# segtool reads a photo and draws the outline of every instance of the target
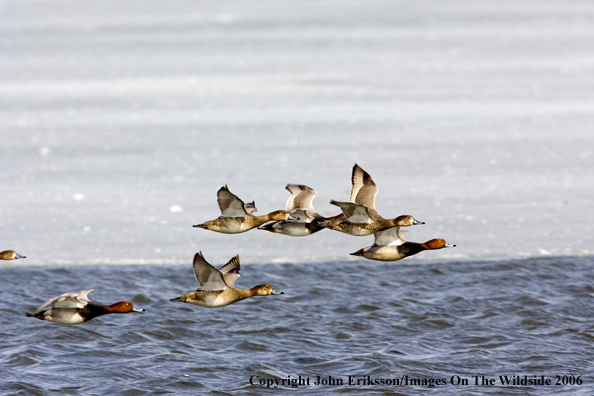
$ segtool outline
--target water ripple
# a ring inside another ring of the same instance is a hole
[[[65,394],[126,395],[178,394],[210,392],[217,394],[251,394],[277,391],[260,384],[251,385],[250,378],[269,380],[321,376],[348,380],[349,376],[383,378],[450,378],[455,375],[469,379],[473,375],[544,375],[552,378],[556,375],[591,377],[594,327],[591,323],[594,259],[584,257],[516,260],[432,262],[415,265],[382,264],[365,268],[365,283],[360,280],[361,263],[354,262],[305,265],[287,263],[254,265],[238,281],[238,286],[256,284],[273,272],[275,287],[291,293],[279,296],[258,297],[219,309],[209,309],[172,302],[168,299],[195,287],[195,281],[183,271],[172,271],[166,266],[92,266],[60,268],[39,267],[31,278],[31,268],[1,268],[6,297],[0,304],[1,337],[0,364],[4,370],[0,386],[1,393],[44,395],[51,391]],[[84,286],[96,288],[94,300],[106,303],[126,298],[147,309],[143,314],[105,316],[79,326],[60,326],[25,317],[23,311],[32,311],[49,297]],[[542,388],[524,387],[465,388],[465,394],[518,394],[555,391],[583,393],[594,388],[587,380],[581,387]],[[407,394],[413,389],[427,387],[357,386],[346,383],[335,386],[308,386],[314,392],[342,394],[357,391],[380,394]],[[455,394],[460,389],[450,384],[439,387],[439,394]],[[93,284],[81,285],[71,279],[91,279]],[[284,391],[303,389],[280,384]]]

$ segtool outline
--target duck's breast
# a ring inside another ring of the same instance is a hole
[[[214,308],[224,306],[236,301],[229,298],[225,292],[217,291],[196,291],[188,293],[180,298],[184,302],[208,308]]]
[[[374,260],[383,261],[394,261],[402,259],[406,256],[400,252],[397,246],[374,246],[365,253],[364,257]]]
[[[219,232],[232,234],[244,232],[254,228],[250,221],[251,217],[234,217],[232,218],[223,218],[219,219]]]
[[[369,228],[367,224],[355,223],[346,222],[342,222],[337,229],[338,230],[344,233],[355,236],[366,236],[374,234],[374,230]]]
[[[73,308],[53,308],[44,312],[44,319],[51,322],[56,323],[70,325],[79,324],[85,322],[87,319],[80,314],[81,309]]]
[[[308,226],[308,223],[292,222],[281,223],[276,232],[289,236],[298,237],[307,236],[311,234],[311,230]]]

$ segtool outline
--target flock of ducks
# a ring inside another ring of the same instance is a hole
[[[325,228],[355,236],[365,236],[374,235],[374,244],[350,254],[371,260],[388,261],[400,260],[426,250],[432,250],[456,246],[440,238],[433,239],[423,243],[405,241],[403,237],[406,232],[400,228],[424,223],[409,215],[402,215],[392,219],[385,219],[375,209],[375,200],[378,189],[370,175],[355,163],[352,173],[352,190],[349,202],[329,201],[341,209],[342,213],[326,218],[315,212],[312,202],[317,193],[314,189],[304,185],[289,184],[285,187],[291,194],[286,205],[286,210],[279,210],[260,216],[253,215],[257,210],[255,202],[245,203],[224,186],[217,193],[217,199],[221,214],[219,218],[192,226],[226,234],[242,233],[255,228],[279,234],[300,237],[311,235]],[[200,287],[170,301],[188,303],[209,308],[221,307],[250,297],[280,294],[269,284],[258,285],[250,289],[235,288],[235,282],[240,275],[239,255],[234,257],[219,269],[208,263],[200,251],[193,258],[193,272]],[[34,313],[27,316],[62,324],[79,324],[101,315],[115,313],[144,312],[128,301],[123,301],[107,306],[94,303],[86,297],[93,289],[66,293],[51,299],[39,307]],[[26,258],[9,249],[0,253],[0,259],[9,260]]]
[[[387,261],[397,261],[425,250],[433,250],[455,246],[440,238],[430,240],[424,243],[408,242],[403,238],[406,231],[400,228],[424,223],[409,215],[402,215],[392,219],[385,219],[375,209],[375,200],[378,189],[370,175],[355,163],[352,173],[352,189],[349,203],[330,200],[330,203],[340,208],[343,213],[330,217],[324,217],[315,212],[312,202],[317,193],[314,189],[304,185],[289,184],[285,187],[291,194],[286,205],[286,210],[278,210],[262,216],[252,215],[256,210],[255,202],[246,204],[229,190],[227,186],[222,187],[217,193],[218,204],[221,211],[219,218],[192,226],[225,234],[233,234],[245,232],[255,228],[285,235],[297,237],[311,235],[325,228],[355,236],[363,236],[374,235],[375,240],[373,245],[361,249],[350,254],[372,260]]]

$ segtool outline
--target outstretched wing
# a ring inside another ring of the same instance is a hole
[[[221,217],[243,217],[247,215],[245,203],[235,195],[229,191],[228,187],[226,185],[217,191],[217,200],[221,213]],[[251,208],[248,204],[248,210],[251,210]],[[250,204],[254,206],[254,209],[256,205]]]
[[[257,212],[257,209],[255,205],[255,201],[251,201],[253,202],[246,203],[244,204],[244,208],[247,213],[251,215],[256,212]]]
[[[375,245],[380,246],[397,246],[402,245],[405,241],[403,238],[404,234],[408,232],[407,230],[401,230],[400,227],[392,227],[387,229],[374,233]]]
[[[222,267],[219,270],[223,275],[224,280],[227,285],[234,288],[235,281],[240,277],[240,268],[239,255],[234,256],[229,262]]]
[[[221,291],[226,289],[227,287],[221,272],[207,262],[200,251],[194,256],[193,267],[195,277],[200,286],[198,290],[205,291]]]
[[[312,201],[317,194],[315,190],[309,187],[304,185],[289,184],[285,187],[291,194],[287,202],[286,207],[286,211],[291,211],[295,209],[309,209],[313,211]]]
[[[361,223],[368,224],[372,222],[372,219],[369,214],[368,208],[362,205],[354,203],[346,202],[339,202],[332,200],[329,202],[334,205],[339,206],[345,215],[346,216],[346,220],[352,223]]]
[[[87,305],[90,300],[88,299],[87,295],[95,289],[87,289],[78,291],[65,293],[59,296],[53,298],[49,300],[38,308],[34,313],[35,314],[39,313],[43,311],[47,308],[51,306],[53,308],[82,308]]]
[[[352,188],[350,202],[359,204],[375,210],[375,198],[378,192],[378,188],[369,174],[356,164],[353,166],[352,179]]]

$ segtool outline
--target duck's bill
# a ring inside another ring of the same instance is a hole
[[[144,312],[145,310],[146,309],[139,308],[135,306],[134,305],[132,311],[135,312]]]
[[[284,292],[280,291],[282,292],[279,292],[273,289],[274,290],[270,293],[274,295],[284,294]]]
[[[415,219],[413,223],[413,225],[424,225],[425,223],[426,222],[420,221],[419,221]]]
[[[447,241],[445,247],[447,248],[452,247],[456,247],[456,246],[455,244],[447,243]]]

